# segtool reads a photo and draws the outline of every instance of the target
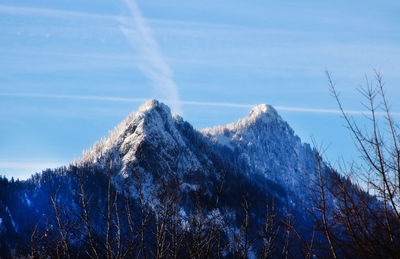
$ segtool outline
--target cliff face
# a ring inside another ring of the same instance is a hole
[[[171,115],[170,109],[165,105],[155,100],[151,100],[142,106],[137,113],[133,113],[103,140],[95,144],[92,150],[85,152],[82,160],[77,164],[95,164],[101,167],[107,162],[112,161],[120,176],[128,178],[137,172],[146,173],[158,177],[169,175],[176,177],[181,177],[199,172],[209,175],[228,168],[249,177],[253,175],[262,176],[269,180],[285,186],[287,190],[300,188],[306,178],[313,174],[315,170],[315,154],[308,144],[303,144],[290,127],[278,114],[272,106],[262,105],[257,106],[250,112],[249,116],[231,124],[197,131],[180,117]]]

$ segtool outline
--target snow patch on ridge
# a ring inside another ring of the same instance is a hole
[[[312,151],[308,145],[303,145],[299,137],[296,136],[292,128],[284,121],[273,107],[264,103],[253,108],[247,117],[241,119],[236,122],[223,126],[218,126],[201,130],[201,133],[215,143],[230,147],[236,152],[239,164],[248,165],[245,174],[250,175],[256,174],[263,175],[268,179],[281,184],[289,189],[295,189],[300,188],[305,175],[313,170],[312,165],[314,163],[313,158]]]
[[[161,103],[157,100],[156,99],[152,99],[148,101],[147,101],[141,106],[139,107],[138,112],[143,114],[148,111],[150,111],[158,107],[162,109],[167,113],[171,114],[171,111],[169,107],[163,103]]]
[[[189,150],[186,144],[176,126],[182,119],[178,116],[172,117],[170,108],[166,105],[154,99],[148,101],[140,107],[136,113],[130,114],[126,120],[121,123],[109,134],[108,138],[104,138],[99,142],[95,144],[91,150],[84,152],[83,158],[75,164],[82,165],[89,162],[100,166],[104,166],[106,162],[112,161],[115,168],[119,168],[120,174],[123,178],[129,177],[128,171],[132,172],[134,168],[140,169],[141,162],[147,165],[148,170],[152,161],[140,161],[150,154],[155,159],[154,164],[160,165],[160,168],[154,170],[167,172],[178,171],[191,171],[200,170],[201,166],[195,155]]]
[[[255,106],[250,112],[249,116],[251,117],[255,116],[259,116],[259,115],[267,113],[268,111],[273,109],[270,105],[269,107],[265,104],[260,104],[262,105]]]

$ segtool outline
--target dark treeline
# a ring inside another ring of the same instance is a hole
[[[112,182],[112,173],[90,167],[81,168],[70,167],[37,175],[27,182],[10,182],[2,178],[1,198],[2,202],[10,201],[8,210],[13,211],[12,218],[3,218],[3,225],[9,226],[7,231],[2,230],[1,251],[3,257],[64,258],[248,258],[307,258],[316,257],[397,258],[399,253],[399,222],[392,208],[385,208],[384,203],[335,173],[321,174],[315,178],[309,195],[311,200],[307,202],[306,216],[313,220],[308,221],[300,220],[300,213],[290,213],[280,204],[266,198],[257,197],[258,193],[245,191],[246,181],[239,176],[235,179],[222,178],[215,186],[215,195],[209,196],[198,186],[189,191],[182,189],[181,183],[165,183],[156,189],[147,185],[144,179],[136,178],[134,185],[125,183],[126,188],[117,190]],[[36,202],[29,206],[17,198],[26,195]],[[223,187],[234,182],[242,182],[241,186],[227,188]],[[18,222],[18,229],[13,228],[13,222]],[[15,245],[13,250],[6,249]],[[237,191],[234,196],[231,190]]]
[[[15,251],[6,251],[7,245],[2,243],[2,256],[45,258],[51,257],[62,258],[187,258],[245,258],[252,254],[267,258],[280,254],[285,257],[300,250],[293,248],[293,237],[288,231],[288,226],[276,211],[274,203],[266,197],[261,199],[250,191],[246,191],[246,179],[230,175],[230,179],[222,178],[215,186],[215,195],[209,196],[198,186],[193,186],[191,191],[184,190],[181,183],[166,183],[156,188],[147,186],[145,180],[137,177],[133,183],[124,183],[125,188],[117,190],[112,182],[113,172],[87,167],[81,168],[72,167],[60,169],[56,172],[48,171],[37,175],[27,182],[12,182],[2,179],[2,193],[1,200],[6,203],[13,200],[18,201],[21,196],[35,197],[35,206],[11,202],[15,207],[9,208],[15,212],[9,221],[26,222],[17,226],[25,228],[5,232],[8,242],[12,241],[19,245],[14,247]],[[233,211],[231,203],[237,203],[238,209]],[[241,187],[232,186],[233,182],[241,183]],[[21,215],[25,220],[17,219],[14,215]],[[256,217],[262,210],[263,218]],[[19,208],[28,210],[18,213]],[[229,188],[224,188],[224,184],[230,184]],[[36,207],[39,203],[43,204],[42,208]]]

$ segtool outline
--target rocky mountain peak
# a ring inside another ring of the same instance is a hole
[[[270,105],[265,104],[261,104],[254,107],[250,112],[248,116],[238,120],[239,121],[223,126],[218,126],[211,128],[207,128],[201,131],[203,134],[216,135],[224,135],[227,131],[234,132],[246,132],[252,129],[258,129],[266,127],[268,125],[274,124],[282,126],[290,131],[292,131],[285,121],[281,118],[277,111]]]
[[[276,110],[270,105],[265,104],[261,104],[257,106],[256,106],[250,111],[249,116],[246,117],[238,121],[235,125],[236,128],[246,128],[251,126],[255,124],[266,124],[270,123],[274,121],[280,122],[284,122]]]
[[[270,105],[265,104],[261,104],[256,106],[250,111],[249,116],[250,117],[255,118],[265,116],[272,116],[274,117],[279,116],[276,110]]]
[[[124,177],[128,177],[129,172],[138,171],[143,171],[155,173],[167,173],[197,170],[200,166],[196,158],[187,147],[184,139],[176,126],[176,118],[173,118],[169,107],[158,100],[153,99],[148,101],[140,107],[136,113],[131,113],[126,120],[119,124],[114,130],[110,132],[108,137],[95,144],[91,150],[85,152],[81,164],[92,163],[96,164],[100,166],[106,166],[105,162],[112,160],[114,165],[118,166],[120,172]]]
[[[167,114],[171,114],[171,111],[169,107],[163,103],[155,99],[151,99],[151,100],[146,101],[143,105],[139,107],[138,112],[139,113],[150,113],[155,111],[162,112]]]

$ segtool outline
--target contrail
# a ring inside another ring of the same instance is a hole
[[[304,113],[337,114],[342,114],[342,111],[335,109],[323,109],[311,108],[301,107],[279,106],[273,106],[275,110],[282,111],[293,112]],[[224,107],[239,108],[243,108],[250,109],[256,106],[258,104],[240,104],[236,103],[216,102],[206,102],[190,101],[186,101],[182,100],[181,103],[188,105],[207,106]],[[345,110],[344,113],[352,115],[364,115],[369,113],[371,111],[363,110]],[[400,112],[391,112],[391,116],[400,116]],[[384,116],[387,114],[384,112],[375,112],[376,115]]]
[[[39,98],[60,99],[82,100],[102,101],[123,102],[136,102],[141,103],[146,101],[149,99],[139,98],[131,98],[117,97],[97,96],[93,96],[69,95],[47,94],[43,94],[21,93],[0,93],[0,96],[11,97],[26,97]]]
[[[132,16],[131,18],[122,17],[119,19],[123,26],[120,26],[120,29],[131,44],[138,52],[142,59],[141,63],[138,64],[139,68],[153,83],[155,92],[160,94],[161,99],[167,99],[169,104],[174,112],[177,113],[182,114],[182,110],[181,103],[179,98],[177,86],[174,81],[173,76],[173,72],[161,54],[160,49],[152,34],[151,30],[147,25],[139,9],[134,0],[124,0],[130,11]]]
[[[88,95],[90,96],[78,95],[70,95],[48,94],[17,93],[0,93],[0,97],[16,97],[39,98],[59,99],[80,100],[97,101],[120,102],[143,103],[149,99],[143,98],[132,98],[120,97],[98,96]],[[183,105],[201,106],[210,107],[225,107],[229,108],[250,109],[258,104],[243,104],[239,103],[217,102],[208,102],[194,101],[180,100],[180,104]],[[276,110],[281,111],[304,113],[325,114],[339,114],[343,113],[340,110],[334,109],[310,108],[304,107],[277,106],[273,106]],[[357,115],[364,115],[370,112],[366,110],[345,110],[346,114]],[[400,112],[391,112],[391,116],[400,116]],[[376,112],[376,115],[384,116],[387,114],[383,112]],[[160,101],[167,103],[171,103],[171,100],[165,100],[161,99]]]

